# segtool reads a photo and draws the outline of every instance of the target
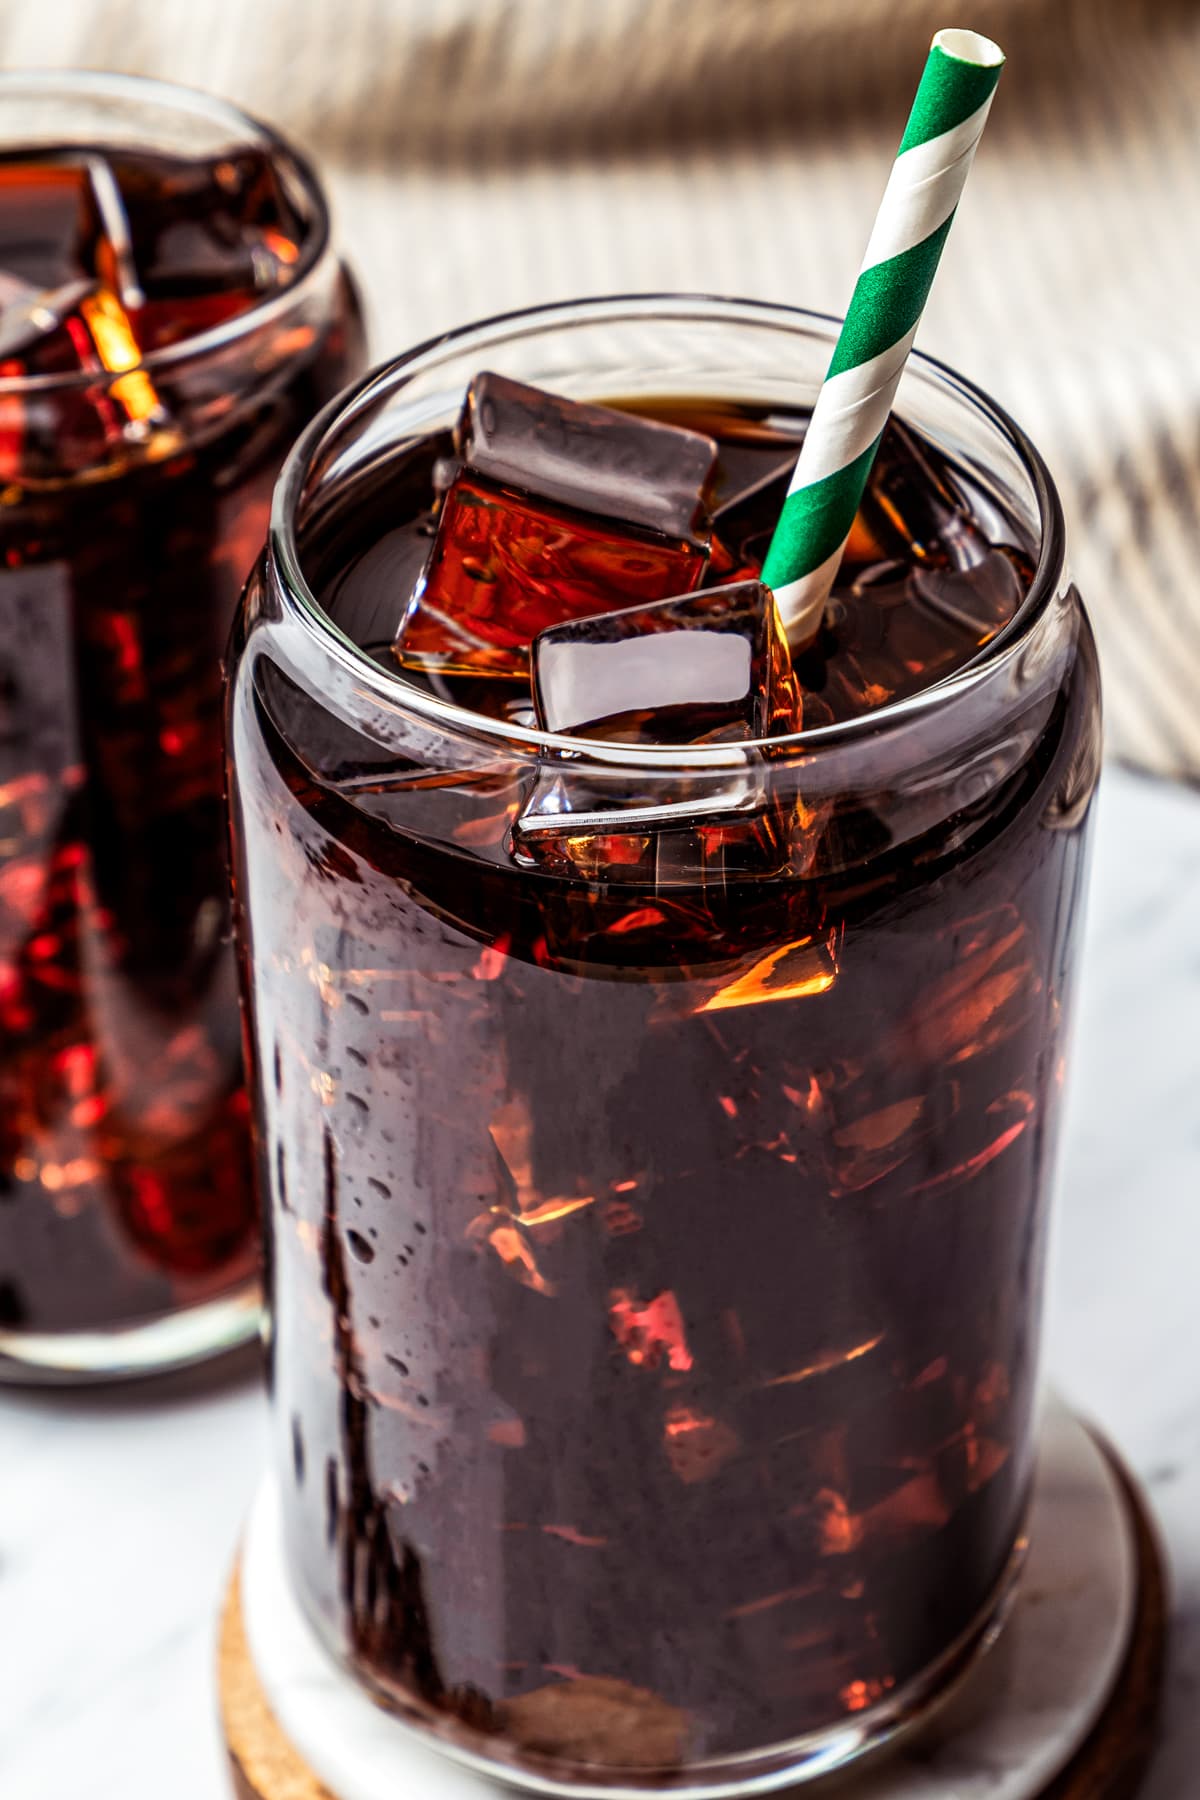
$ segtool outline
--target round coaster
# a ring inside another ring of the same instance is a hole
[[[1045,1416],[1030,1523],[1030,1553],[1009,1619],[995,1647],[979,1660],[928,1723],[858,1769],[788,1790],[801,1800],[865,1800],[1128,1800],[1148,1755],[1160,1684],[1165,1620],[1162,1566],[1150,1524],[1130,1482],[1111,1452],[1063,1408],[1055,1406]],[[397,1794],[421,1795],[421,1800],[494,1800],[506,1788],[431,1747],[423,1735],[378,1705],[325,1653],[292,1595],[284,1566],[278,1491],[266,1482],[255,1502],[222,1622],[219,1675],[223,1723],[240,1800],[394,1800]]]

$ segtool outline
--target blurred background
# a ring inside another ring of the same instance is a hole
[[[1064,490],[1075,569],[1102,641],[1109,753],[1162,774],[1200,775],[1200,366],[1194,221],[1200,202],[1200,11],[1192,0],[976,0],[959,12],[938,0],[285,0],[0,0],[0,46],[6,66],[91,66],[166,77],[217,91],[282,128],[317,157],[334,194],[341,237],[366,289],[375,359],[469,319],[535,301],[625,290],[697,289],[844,311],[932,29],[964,23],[998,38],[1010,63],[917,344],[986,386],[1030,430]]]

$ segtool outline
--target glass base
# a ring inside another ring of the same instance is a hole
[[[400,1726],[426,1738],[443,1755],[505,1789],[566,1800],[644,1800],[653,1793],[669,1793],[677,1800],[739,1800],[801,1786],[870,1761],[927,1722],[951,1697],[1000,1634],[1014,1601],[1029,1542],[1024,1533],[1018,1540],[999,1583],[980,1612],[956,1642],[920,1675],[882,1702],[834,1726],[773,1745],[723,1758],[694,1762],[681,1769],[605,1770],[546,1761],[525,1749],[507,1756],[497,1738],[401,1712],[394,1695],[373,1689],[378,1704],[389,1708]]]
[[[1128,1800],[1151,1752],[1165,1641],[1165,1591],[1161,1557],[1142,1502],[1110,1449],[1056,1403],[1044,1416],[1029,1524],[1030,1550],[1001,1639],[986,1658],[978,1656],[944,1708],[937,1694],[911,1728],[895,1731],[891,1755],[873,1756],[794,1791],[820,1800],[1042,1800],[1085,1795],[1091,1800]],[[384,1800],[412,1794],[423,1800],[497,1800],[525,1782],[507,1769],[479,1774],[446,1756],[436,1733],[415,1731],[381,1706],[333,1660],[301,1610],[290,1583],[277,1490],[268,1479],[252,1510],[237,1571],[229,1586],[220,1635],[218,1682],[223,1724],[237,1791],[251,1800]],[[686,1794],[688,1772],[676,1771],[674,1795]],[[594,1791],[586,1783],[568,1788],[572,1797]]]
[[[821,1795],[828,1791],[823,1778],[849,1768],[875,1767],[877,1753],[908,1738],[951,1698],[997,1637],[1022,1586],[1017,1580],[1025,1564],[1027,1541],[1022,1537],[988,1602],[961,1637],[915,1680],[874,1708],[802,1737],[684,1766],[641,1770],[550,1763],[524,1750],[509,1754],[495,1736],[469,1732],[457,1722],[418,1718],[367,1686],[340,1659],[299,1603],[287,1568],[279,1490],[268,1478],[251,1515],[241,1562],[242,1599],[250,1652],[281,1725],[317,1772],[323,1792],[348,1800],[369,1800],[399,1791],[448,1800],[481,1800],[500,1789],[576,1800],[644,1800],[651,1793],[670,1793],[677,1800],[728,1800],[817,1783]]]
[[[45,1333],[0,1329],[0,1383],[60,1385],[142,1378],[177,1370],[241,1348],[259,1337],[262,1317],[261,1292],[255,1280],[229,1294],[155,1318],[103,1331]]]

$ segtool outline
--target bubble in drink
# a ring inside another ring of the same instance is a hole
[[[711,437],[616,410],[573,402],[486,372],[472,382],[455,437],[460,466],[441,499],[434,545],[396,637],[400,662],[455,672],[524,676],[529,646],[540,631],[567,620],[678,595],[698,585],[710,551],[707,493],[718,450]]]

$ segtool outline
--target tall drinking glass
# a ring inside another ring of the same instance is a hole
[[[256,1332],[257,1227],[228,904],[220,722],[221,660],[239,590],[262,540],[275,474],[300,427],[363,365],[358,302],[331,244],[326,201],[308,163],[274,134],[223,103],[186,90],[113,75],[0,76],[0,1380],[123,1374],[190,1361]]]
[[[804,418],[828,361],[834,325],[791,309],[670,296],[550,308],[465,330],[395,361],[310,429],[288,462],[236,637],[227,716],[236,876],[258,1146],[269,1217],[273,1467],[291,1582],[317,1634],[353,1675],[452,1753],[547,1792],[733,1794],[782,1785],[851,1758],[927,1707],[993,1632],[1019,1565],[1033,1463],[1044,1238],[1100,720],[1093,641],[1065,563],[1060,506],[1037,451],[983,393],[919,356],[905,378],[900,411],[940,467],[1023,547],[1023,592],[1008,623],[954,675],[851,719],[764,744],[656,748],[557,738],[407,680],[387,649],[420,559],[453,422],[471,377],[486,368],[572,396],[771,431]]]

